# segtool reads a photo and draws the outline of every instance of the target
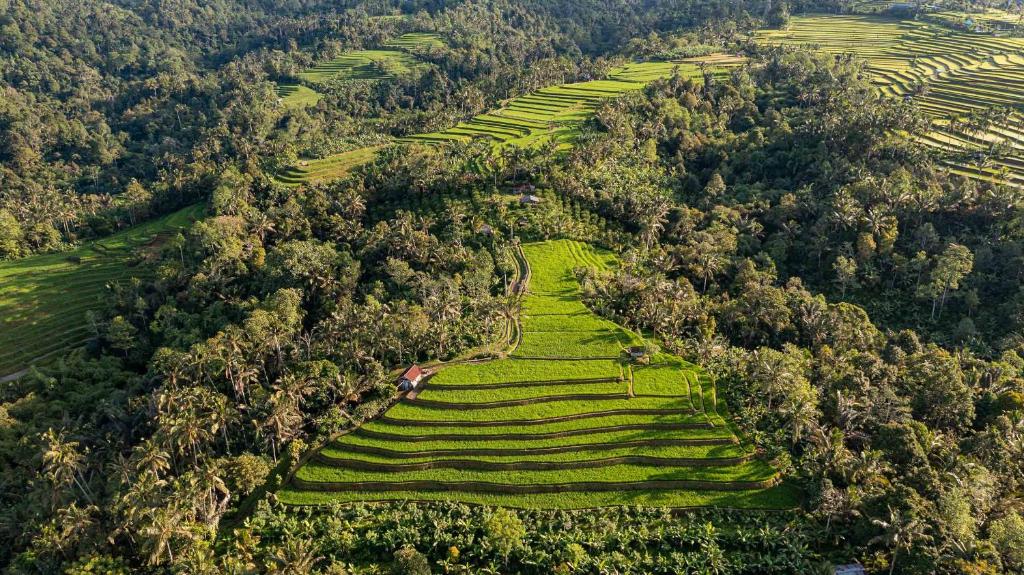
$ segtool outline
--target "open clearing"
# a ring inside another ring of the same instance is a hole
[[[81,345],[91,337],[86,318],[86,311],[103,309],[110,294],[107,286],[137,278],[151,278],[152,270],[141,259],[149,252],[158,248],[163,238],[191,225],[202,213],[202,206],[193,206],[167,216],[85,245],[71,252],[48,254],[0,263],[0,376],[11,374],[37,360],[41,360]]]
[[[698,367],[668,354],[653,354],[650,365],[630,364],[626,347],[643,343],[639,335],[581,309],[580,288],[573,271],[577,267],[606,268],[616,264],[612,254],[575,241],[560,240],[524,245],[523,251],[531,273],[520,319],[522,341],[505,359],[445,366],[425,384],[414,399],[405,398],[380,417],[334,440],[302,467],[279,495],[288,504],[305,504],[389,500],[446,500],[517,507],[578,508],[617,505],[650,505],[676,507],[719,506],[750,508],[788,508],[795,504],[795,492],[778,482],[778,474],[739,440],[721,414],[713,380]]]
[[[882,96],[912,99],[933,118],[933,130],[919,139],[931,148],[951,173],[992,182],[1024,187],[1024,39],[955,31],[937,24],[872,16],[811,15],[793,18],[788,29],[764,31],[757,35],[762,43],[813,47],[833,53],[850,53],[866,59],[874,84]],[[980,115],[991,110],[1005,110],[987,119],[980,119]]]

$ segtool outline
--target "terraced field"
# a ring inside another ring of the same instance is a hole
[[[931,148],[952,173],[983,180],[1020,186],[1024,184],[1024,39],[958,32],[936,24],[868,16],[823,16],[795,17],[787,30],[762,31],[758,35],[758,41],[771,44],[811,46],[833,53],[852,53],[867,60],[874,84],[882,96],[912,99],[933,118],[933,131],[920,139]],[[968,119],[998,108],[1009,112],[983,121]]]
[[[512,100],[500,109],[480,115],[441,132],[415,135],[399,140],[400,143],[438,144],[484,137],[496,147],[505,145],[536,146],[553,138],[563,149],[572,145],[581,123],[592,116],[598,104],[603,100],[619,96],[629,91],[642,89],[648,82],[671,76],[677,67],[685,74],[695,78],[701,77],[700,63],[705,62],[715,73],[723,74],[733,67],[741,65],[743,60],[734,56],[718,54],[707,57],[688,59],[677,62],[657,62],[633,63],[611,70],[608,79],[549,87]],[[315,160],[305,161],[276,175],[278,181],[287,185],[293,185],[342,177],[349,169],[371,160],[377,148],[366,148]]]
[[[443,48],[446,44],[439,34],[420,32],[418,33],[407,33],[395,39],[384,43],[385,47],[393,48],[407,51],[413,53],[429,52],[429,51]]]
[[[323,98],[321,94],[302,84],[278,84],[275,89],[277,95],[280,99],[281,104],[290,108],[297,108],[314,106]]]
[[[305,183],[312,183],[341,178],[353,168],[368,162],[374,157],[379,147],[366,147],[330,156],[317,160],[303,161],[278,173],[274,176],[277,181],[288,186],[295,186]]]
[[[696,78],[701,76],[699,61],[705,60],[721,73],[743,61],[731,56],[716,55],[705,59],[689,59],[678,62],[651,62],[630,64],[612,70],[606,79],[548,87],[511,100],[500,109],[480,115],[443,131],[411,136],[403,141],[434,144],[455,141],[465,141],[476,138],[485,138],[497,145],[535,146],[553,139],[562,149],[571,146],[578,131],[579,124],[592,116],[602,100],[619,96],[627,92],[641,89],[653,80],[669,77],[677,67],[685,75]]]
[[[301,107],[315,105],[322,96],[308,85],[335,81],[360,80],[372,81],[388,79],[403,75],[422,68],[425,64],[415,55],[444,47],[445,43],[439,35],[430,33],[408,33],[385,43],[383,49],[350,51],[330,60],[319,63],[314,67],[298,74],[299,83],[282,83],[277,85],[276,90],[282,104],[288,107]]]
[[[701,369],[667,353],[653,355],[651,365],[636,365],[626,362],[625,347],[642,342],[639,336],[593,314],[582,304],[574,267],[605,268],[614,264],[612,255],[577,242],[564,240],[524,245],[529,281],[521,316],[521,340],[508,357],[492,361],[449,365],[435,374],[414,398],[406,397],[380,417],[333,441],[300,469],[279,496],[290,504],[385,500],[448,500],[519,507],[574,508],[631,504],[681,507],[714,505],[767,508],[791,507],[795,500],[790,488],[777,484],[777,473],[740,442],[720,413],[714,381]]]
[[[83,344],[91,336],[85,317],[86,311],[104,308],[109,292],[107,286],[134,278],[145,278],[153,274],[147,265],[134,263],[138,258],[159,247],[162,240],[174,232],[190,225],[202,212],[202,206],[194,206],[162,218],[86,245],[72,252],[37,256],[0,264],[0,378],[14,373],[30,364]]]

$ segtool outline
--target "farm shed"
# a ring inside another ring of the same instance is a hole
[[[535,195],[527,194],[523,194],[520,199],[520,203],[526,205],[536,205],[541,203],[542,199]]]
[[[422,370],[418,365],[414,364],[400,376],[398,383],[398,389],[401,391],[410,391],[415,389],[421,381],[424,375]]]

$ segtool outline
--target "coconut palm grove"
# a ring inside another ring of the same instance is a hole
[[[736,0],[0,0],[0,573],[7,575],[763,575],[1024,575],[1024,0]]]

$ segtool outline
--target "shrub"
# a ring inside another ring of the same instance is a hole
[[[394,554],[394,563],[392,567],[392,573],[395,575],[431,575],[431,570],[427,558],[410,545],[397,550]]]

